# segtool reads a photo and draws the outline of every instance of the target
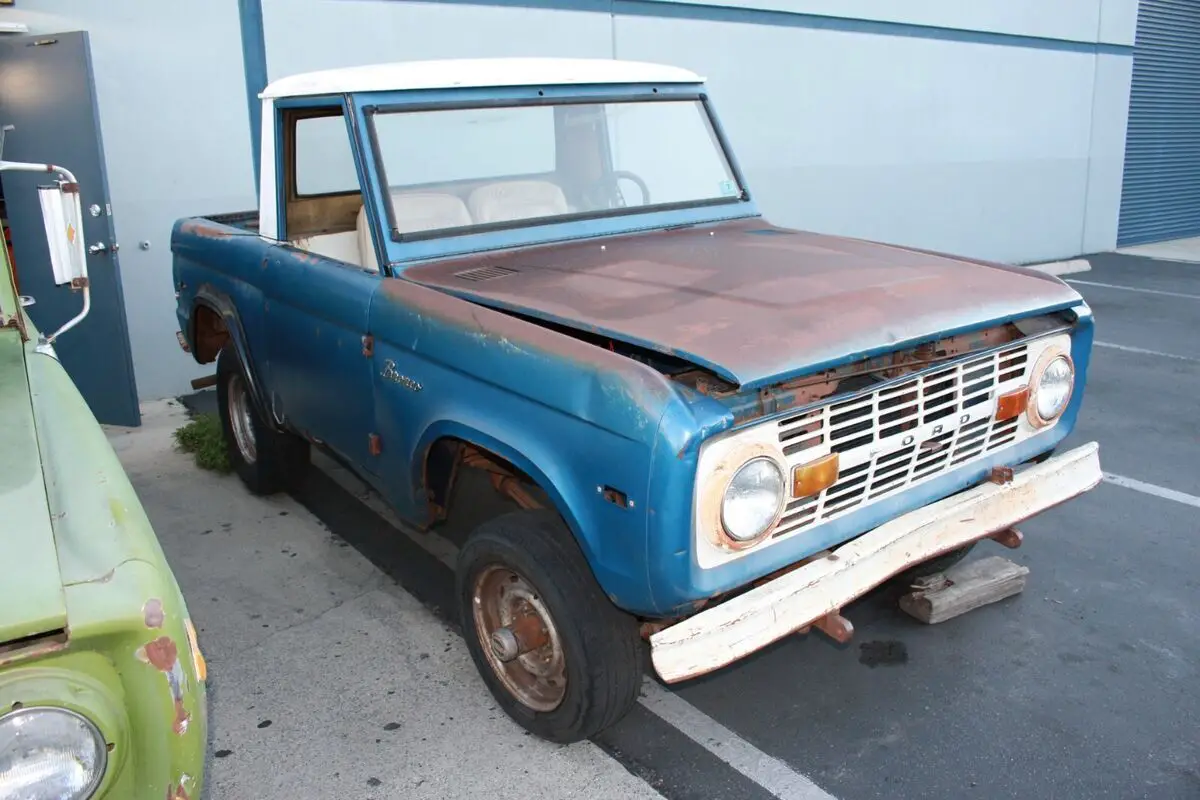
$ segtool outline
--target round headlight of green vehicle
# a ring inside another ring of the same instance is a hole
[[[721,523],[727,537],[734,546],[743,547],[752,544],[769,531],[778,519],[783,504],[785,479],[782,468],[771,458],[757,457],[750,460],[737,470],[724,492],[721,509]]]
[[[20,708],[0,717],[0,797],[27,798],[31,800],[83,800],[92,796],[103,778],[107,757],[105,741],[96,726],[82,715],[63,708],[42,706]]]
[[[1072,361],[1066,353],[1052,350],[1046,353],[1035,367],[1031,383],[1031,395],[1028,411],[1029,420],[1036,428],[1048,425],[1060,416],[1066,408],[1073,392],[1074,370]]]

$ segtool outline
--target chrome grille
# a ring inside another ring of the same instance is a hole
[[[1034,429],[1021,417],[995,423],[996,397],[1024,385],[1036,359],[1049,340],[1012,346],[985,355],[962,360],[883,387],[782,419],[777,423],[779,441],[791,468],[833,452],[839,453],[839,475],[835,484],[817,495],[789,501],[773,537],[790,535],[891,495],[1032,435]]]

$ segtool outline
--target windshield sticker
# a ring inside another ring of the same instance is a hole
[[[738,192],[737,191],[736,184],[730,180],[726,180],[719,183],[719,189],[721,196],[728,197],[736,196]]]

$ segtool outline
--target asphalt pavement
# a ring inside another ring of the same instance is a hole
[[[714,675],[670,689],[653,684],[630,716],[593,742],[561,749],[528,738],[498,712],[470,666],[452,618],[452,554],[460,532],[438,540],[400,530],[336,468],[317,469],[294,498],[252,499],[234,480],[197,473],[176,454],[158,455],[130,472],[191,604],[212,668],[214,716],[214,797],[467,797],[484,796],[732,798],[1200,798],[1200,590],[1200,428],[1195,421],[1200,393],[1200,265],[1105,253],[1091,258],[1092,271],[1065,276],[1086,298],[1097,318],[1096,343],[1080,423],[1064,447],[1097,439],[1108,480],[1088,494],[1022,525],[1026,544],[1014,552],[986,542],[975,553],[1004,555],[1031,568],[1025,593],[935,626],[924,626],[898,611],[895,588],[881,588],[843,611],[857,631],[849,645],[837,645],[818,634],[791,637]],[[402,718],[406,735],[389,740],[388,723]]]

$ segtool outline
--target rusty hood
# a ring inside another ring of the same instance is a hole
[[[1043,273],[876,243],[778,228],[755,219],[485,254],[416,266],[405,271],[405,278],[478,302],[644,347],[693,362],[742,387],[753,388],[900,346],[1080,303],[1081,297],[1063,282]]]

